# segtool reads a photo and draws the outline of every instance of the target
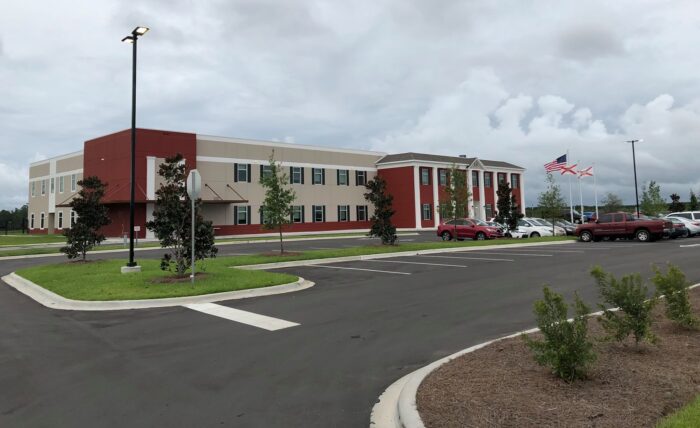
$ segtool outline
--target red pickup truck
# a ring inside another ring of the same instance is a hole
[[[669,234],[673,226],[670,221],[659,219],[640,219],[635,217],[631,214],[619,212],[619,213],[602,214],[594,223],[586,223],[578,225],[575,233],[581,241],[585,242],[598,241],[603,237],[614,238],[627,238],[631,239],[635,238],[640,241],[645,242],[653,241]]]

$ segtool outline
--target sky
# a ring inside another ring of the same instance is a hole
[[[138,24],[152,28],[138,43],[137,126],[210,135],[289,141],[306,144],[377,150],[392,153],[411,151],[507,161],[527,168],[524,179],[527,206],[534,205],[545,186],[544,164],[569,151],[571,160],[585,167],[595,165],[599,198],[612,191],[631,204],[635,200],[630,139],[644,139],[635,146],[639,183],[657,180],[666,199],[674,191],[687,201],[690,189],[700,193],[700,3],[693,1],[508,1],[377,0],[365,1],[247,0],[35,1],[3,3],[0,29],[0,209],[14,208],[27,202],[28,163],[82,149],[84,140],[130,128],[131,84],[131,46],[119,42]],[[583,180],[584,203],[593,204],[593,180]],[[568,200],[568,181],[557,178]]]

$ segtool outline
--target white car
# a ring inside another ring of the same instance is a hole
[[[544,226],[548,227],[551,232],[553,224],[552,223],[544,219],[540,218],[531,218],[531,220]],[[554,226],[554,232],[555,236],[566,236],[566,230],[562,227],[558,226]]]
[[[673,215],[669,215],[665,218],[676,220],[682,222],[685,226],[687,231],[685,237],[696,236],[700,234],[700,219],[696,220],[692,220],[685,217],[677,216]]]
[[[525,217],[518,220],[518,227],[517,232],[521,233],[526,237],[553,236],[551,227],[544,226],[540,224],[532,218]]]
[[[664,217],[674,217],[678,218],[679,217],[688,219],[692,221],[700,221],[700,211],[686,211],[684,212],[676,212],[668,214]]]

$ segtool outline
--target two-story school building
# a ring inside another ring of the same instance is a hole
[[[468,186],[472,190],[469,205],[469,216],[484,219],[495,215],[497,183],[505,181],[511,184],[520,207],[524,211],[523,168],[506,162],[415,153],[386,154],[382,152],[210,136],[168,131],[137,129],[135,196],[135,226],[139,237],[153,237],[144,224],[152,218],[157,190],[162,182],[157,170],[165,158],[180,153],[188,170],[196,168],[202,176],[202,215],[212,221],[217,235],[247,235],[264,233],[260,208],[266,193],[258,181],[268,168],[270,155],[284,168],[296,196],[287,232],[303,232],[356,231],[369,229],[372,207],[364,198],[365,184],[378,175],[383,176],[394,199],[394,224],[400,229],[434,229],[440,222],[441,206],[446,199],[445,188],[449,183],[449,171],[453,164],[467,171]],[[103,229],[107,236],[116,237],[128,234],[129,218],[131,147],[130,129],[86,141],[83,150],[32,163],[29,170],[29,233],[60,233],[74,223],[76,217],[68,205],[79,189],[78,181],[87,176],[97,176],[108,185],[103,201],[109,208],[111,223]]]

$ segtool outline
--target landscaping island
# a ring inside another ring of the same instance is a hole
[[[496,342],[445,364],[429,375],[420,386],[417,395],[418,410],[426,427],[559,427],[655,427],[700,427],[700,393],[700,331],[684,329],[670,322],[663,314],[663,304],[654,309],[653,333],[660,339],[656,345],[640,344],[638,351],[632,338],[622,343],[596,342],[594,347],[599,357],[591,368],[588,380],[566,383],[535,362],[530,351],[522,339],[518,337]],[[695,314],[700,316],[700,287],[689,291]],[[601,328],[596,319],[588,319],[589,334],[601,336]],[[687,405],[677,414],[664,418]]]

